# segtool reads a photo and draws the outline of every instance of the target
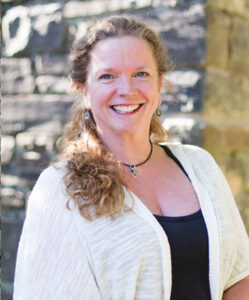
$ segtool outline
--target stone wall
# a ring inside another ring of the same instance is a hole
[[[128,14],[136,16],[148,24],[158,33],[167,47],[170,55],[175,64],[175,69],[165,77],[172,85],[163,93],[162,120],[171,133],[172,139],[203,146],[213,153],[227,174],[240,206],[244,218],[249,228],[247,199],[249,186],[248,161],[248,142],[246,112],[247,104],[241,98],[249,92],[246,76],[248,69],[246,58],[241,59],[248,44],[245,27],[247,21],[245,14],[241,15],[234,9],[239,2],[241,6],[243,1],[235,1],[226,12],[226,1],[208,1],[207,12],[208,27],[207,36],[207,55],[205,55],[205,0],[129,0],[55,1],[51,2],[43,0],[9,1],[4,0],[2,5],[3,9],[3,31],[2,86],[3,101],[2,106],[3,135],[2,142],[2,234],[3,238],[2,257],[2,300],[11,299],[16,250],[25,214],[26,201],[39,174],[55,156],[56,152],[55,142],[71,112],[72,104],[78,96],[68,94],[68,70],[67,55],[73,40],[81,36],[92,19],[113,14]],[[203,106],[203,80],[206,69],[204,101]],[[211,30],[217,30],[214,35]]]
[[[204,147],[212,153],[223,170],[228,180],[236,199],[248,231],[249,231],[249,37],[248,33],[249,23],[249,0],[208,0],[206,11],[207,29],[206,40],[207,44],[206,67],[206,73],[204,85],[204,108],[203,117],[206,125],[203,134]]]

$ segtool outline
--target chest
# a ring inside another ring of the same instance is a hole
[[[179,216],[193,213],[200,209],[199,201],[191,182],[179,167],[171,164],[166,167],[162,167],[158,170],[152,170],[146,174],[146,173],[137,181],[134,180],[129,182],[128,188],[138,196],[138,197],[153,214],[168,216]]]

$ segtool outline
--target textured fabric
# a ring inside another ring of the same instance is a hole
[[[90,299],[137,300],[169,300],[171,291],[171,260],[169,244],[163,229],[152,214],[137,196],[125,188],[125,204],[134,209],[113,221],[102,217],[90,223],[78,214],[77,209],[71,211],[66,208],[68,197],[64,190],[63,177],[65,173],[61,164],[61,168],[49,167],[40,175],[29,200],[27,214],[18,250],[14,287],[14,300],[85,300]],[[167,143],[168,147],[181,163],[189,176],[198,197],[203,215],[207,228],[209,240],[209,272],[211,295],[212,300],[220,300],[224,290],[249,274],[249,248],[248,237],[231,193],[224,177],[211,156],[205,151],[195,146],[184,146],[178,143]]]

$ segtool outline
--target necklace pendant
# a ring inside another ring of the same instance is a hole
[[[132,177],[136,179],[138,175],[138,173],[135,165],[129,167],[129,171]]]

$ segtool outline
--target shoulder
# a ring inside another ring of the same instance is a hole
[[[51,184],[55,182],[56,181],[60,181],[65,176],[66,172],[66,162],[62,161],[58,162],[55,162],[57,163],[51,165],[42,171],[37,181],[36,185],[39,184],[49,183]]]
[[[52,188],[52,190],[60,185],[63,185],[63,179],[66,174],[66,162],[58,162],[52,165],[51,165],[42,171],[35,185],[33,190],[40,189],[40,188],[47,189],[45,188],[50,189]]]
[[[183,144],[174,142],[175,143],[164,143],[172,152],[181,163],[187,172],[191,172],[191,169],[197,177],[211,184],[216,186],[220,180],[224,182],[224,176],[221,171],[220,168],[211,154],[207,151],[199,146]]]
[[[66,173],[66,162],[58,162],[48,167],[42,171],[34,187],[28,200],[28,212],[38,206],[41,207],[45,207],[48,209],[53,209],[57,206],[61,205],[62,202],[65,203],[67,202],[68,198],[67,194],[65,190],[64,177]]]
[[[181,150],[184,154],[188,160],[190,160],[193,165],[198,165],[200,166],[209,168],[209,167],[213,168],[217,168],[218,167],[213,156],[206,150],[198,146],[192,145],[181,145]]]
[[[210,162],[215,163],[215,161],[212,155],[207,151],[199,146],[187,144],[182,144],[179,142],[168,142],[160,144],[167,146],[178,158],[183,157],[189,160],[194,163],[195,162],[199,163],[200,162]]]

